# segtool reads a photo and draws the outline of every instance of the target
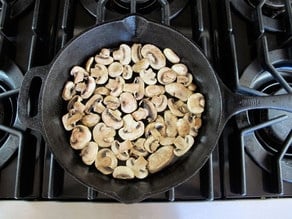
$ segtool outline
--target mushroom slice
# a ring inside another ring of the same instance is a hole
[[[62,97],[65,101],[69,101],[76,93],[75,86],[74,82],[70,81],[68,81],[65,85],[62,93]]]
[[[154,153],[160,145],[159,143],[159,139],[158,139],[151,135],[152,136],[149,136],[146,140],[144,144],[145,149],[150,153]]]
[[[110,95],[118,97],[122,92],[123,91],[123,87],[125,83],[124,79],[120,76],[119,76],[114,79],[109,79],[109,80],[105,87],[111,90]]]
[[[137,108],[137,102],[135,98],[132,94],[128,92],[125,92],[120,95],[119,100],[121,104],[121,110],[125,113],[130,113],[134,112]]]
[[[110,94],[110,90],[108,88],[104,87],[97,87],[94,92],[94,94],[99,94],[104,96],[108,96]]]
[[[142,107],[148,111],[147,119],[149,123],[150,122],[154,121],[157,117],[157,110],[152,102],[148,99],[143,99],[140,104],[141,106],[142,104]]]
[[[114,178],[123,179],[132,179],[134,178],[134,174],[133,170],[129,167],[125,166],[119,166],[115,168],[113,172],[113,176]]]
[[[197,87],[195,84],[191,83],[192,84],[188,85],[188,89],[192,91],[194,91],[198,88]]]
[[[178,83],[170,83],[172,84],[165,85],[165,91],[172,96],[173,96],[183,101],[187,101],[190,96],[192,95],[192,91],[191,91],[183,85]]]
[[[173,143],[175,139],[175,137],[160,137],[159,142],[162,146],[169,145],[173,144]]]
[[[74,106],[76,102],[80,102],[81,104],[82,98],[78,95],[74,95],[76,96],[73,96],[70,100],[67,105],[67,109],[68,111],[72,109],[73,109]]]
[[[142,47],[141,52],[142,56],[147,59],[148,59],[152,68],[157,70],[165,66],[166,64],[166,59],[161,50],[157,47],[151,44],[146,44]]]
[[[132,66],[132,70],[137,73],[139,73],[144,70],[148,68],[149,66],[149,60],[147,59],[141,59]]]
[[[87,165],[92,165],[94,162],[97,156],[98,150],[98,145],[94,142],[92,141],[88,143],[86,147],[83,148],[80,154],[81,158],[82,156],[82,161]]]
[[[97,55],[96,55],[94,59],[95,59],[96,63],[100,64],[107,65],[111,64],[113,62],[113,58],[110,55],[110,50],[108,49],[102,49],[100,53]]]
[[[131,49],[128,45],[124,44],[121,44],[118,50],[113,51],[113,56],[114,60],[119,60],[122,65],[128,65],[131,61]]]
[[[124,140],[129,140],[131,141],[136,139],[140,137],[144,134],[144,123],[140,121],[136,122],[131,115],[132,114],[128,114],[123,117],[124,125],[124,127],[119,130],[119,136]]]
[[[144,157],[141,156],[137,159],[131,158],[127,160],[126,165],[128,167],[132,169],[136,178],[142,179],[148,176],[148,171],[146,167],[148,162],[147,161]]]
[[[148,124],[145,129],[144,133],[146,138],[150,137],[148,136],[153,136],[154,138],[159,139],[161,137],[161,133],[160,132],[159,127],[161,124],[157,122],[152,122]]]
[[[105,84],[107,82],[108,78],[108,70],[105,65],[101,64],[96,64],[95,67],[90,69],[90,73],[91,73],[90,75],[94,78],[95,78],[96,85],[97,84]]]
[[[102,113],[102,119],[104,123],[108,126],[113,128],[114,129],[120,129],[123,125],[123,121],[121,117],[122,113],[118,110],[105,109]]]
[[[119,106],[120,108],[120,102],[119,98],[110,95],[105,97],[103,102],[109,110],[110,109],[114,110],[118,109]]]
[[[95,162],[95,167],[102,173],[106,175],[113,173],[114,169],[117,167],[118,161],[116,157],[112,151],[109,149],[105,148],[98,151]]]
[[[173,151],[174,149],[172,146],[168,145],[169,146],[165,146],[161,147],[155,152],[148,157],[148,163],[147,167],[149,172],[152,173],[158,172],[159,171],[168,165],[173,159],[174,155]]]
[[[145,84],[149,85],[153,85],[157,83],[156,75],[150,67],[149,69],[140,71],[140,76],[144,82]]]
[[[88,72],[90,72],[90,70],[94,62],[94,57],[90,57],[87,61],[85,65],[85,70]]]
[[[177,78],[177,83],[180,83],[187,87],[192,83],[193,79],[193,78],[192,74],[188,73],[187,74],[186,76],[182,75],[178,75]]]
[[[88,144],[92,137],[91,132],[88,127],[81,125],[76,125],[72,131],[70,138],[70,144],[72,148],[78,150],[82,149]]]
[[[69,131],[73,129],[77,122],[81,120],[83,114],[79,112],[72,110],[67,113],[68,114],[63,115],[62,120],[63,125],[65,129],[65,130]]]
[[[177,123],[177,127],[178,135],[184,137],[190,133],[190,122],[184,117],[185,118],[178,119]]]
[[[133,62],[136,63],[142,59],[143,58],[141,53],[142,45],[143,44],[140,44],[134,43],[131,48],[131,57]]]
[[[114,77],[114,78],[120,76],[123,72],[123,65],[121,63],[117,62],[114,62],[110,64],[108,68],[108,70],[109,76]]]
[[[123,68],[122,77],[126,80],[127,80],[132,78],[133,72],[132,67],[129,65],[124,65]]]
[[[176,72],[171,69],[167,67],[165,67],[161,68],[158,72],[157,76],[159,83],[160,83],[164,85],[169,84],[175,81],[177,77],[177,76]]]
[[[167,102],[167,104],[172,114],[173,114],[178,117],[183,117],[188,111],[187,105],[185,103],[180,100],[179,100],[175,102],[173,98],[169,98]]]
[[[191,95],[190,95],[187,102],[187,106],[190,112],[196,114],[202,113],[204,111],[205,101],[204,96],[200,93],[195,93]]]
[[[110,147],[113,141],[114,141],[114,136],[116,135],[116,131],[112,128],[105,125],[107,124],[101,123],[99,123],[94,127],[92,132],[94,141],[99,145],[97,146],[104,147]]]
[[[164,86],[158,85],[150,85],[146,87],[145,92],[145,96],[150,97],[157,96],[163,94],[164,94],[165,90]]]
[[[166,128],[166,136],[171,137],[175,137],[177,134],[177,126],[176,128],[177,122],[177,117],[170,112],[172,111],[167,110],[166,112],[165,110],[164,117]]]
[[[96,87],[96,84],[94,78],[90,76],[88,76],[86,81],[86,79],[85,78],[86,84],[86,88],[83,92],[82,91],[80,96],[84,99],[88,99],[93,93]]]
[[[188,71],[188,69],[186,65],[181,63],[177,63],[179,64],[175,64],[170,68],[173,70],[179,75],[185,75],[183,76],[187,75]]]
[[[119,160],[124,161],[128,160],[130,156],[129,153],[129,151],[133,146],[131,142],[132,141],[127,140],[123,142],[119,142],[116,140],[112,143],[111,148],[111,149],[116,156]]]
[[[105,106],[102,104],[103,98],[100,94],[96,94],[94,95],[86,102],[85,107],[85,113],[90,114],[91,111],[98,112],[96,113],[101,113],[105,110]]]
[[[135,78],[133,83],[128,83],[124,84],[123,91],[125,92],[129,92],[133,94],[135,96],[136,100],[141,100],[144,96],[144,84],[143,80],[139,77],[137,77]]]
[[[173,50],[169,48],[165,48],[163,51],[164,54],[168,61],[170,61],[172,63],[178,63],[180,62],[180,58],[178,56]]]
[[[71,69],[70,74],[70,75],[74,76],[74,83],[76,84],[83,81],[85,76],[88,76],[88,72],[83,68],[79,66],[75,66]]]
[[[182,156],[187,152],[188,152],[193,145],[194,144],[194,140],[193,136],[189,135],[188,135],[184,138],[180,136],[179,136],[175,139],[174,144],[177,147],[174,150],[174,154],[178,157]]]
[[[137,157],[142,156],[144,157],[148,155],[148,153],[145,148],[144,145],[144,144],[146,140],[145,138],[140,138],[136,140],[133,144],[133,146],[130,151],[132,155],[136,156]]]
[[[137,121],[139,121],[147,118],[148,114],[148,110],[147,110],[144,108],[140,108],[142,107],[138,108],[138,110],[132,113],[132,117]]]
[[[91,114],[85,115],[83,116],[81,120],[81,123],[86,126],[88,127],[92,127],[96,125],[100,120],[100,116],[99,115],[94,113],[89,113]]]
[[[157,96],[153,96],[151,99],[151,101],[154,105],[157,111],[157,112],[161,112],[165,110],[167,106],[167,97],[164,95],[161,95]]]

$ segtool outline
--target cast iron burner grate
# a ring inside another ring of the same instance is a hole
[[[9,12],[11,20],[19,16],[20,15],[30,7],[35,0],[1,0],[0,3],[0,8],[4,7],[2,6],[8,4],[9,4],[9,8],[10,12]]]

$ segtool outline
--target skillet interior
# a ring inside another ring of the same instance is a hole
[[[56,57],[50,69],[43,88],[41,107],[41,118],[46,141],[57,160],[64,169],[87,186],[91,186],[98,191],[105,193],[122,202],[138,202],[155,193],[162,192],[185,181],[197,172],[205,162],[214,148],[220,133],[219,127],[222,110],[222,104],[221,91],[215,73],[207,60],[198,48],[188,39],[176,31],[168,27],[148,21],[141,17],[133,15],[122,20],[106,23],[92,28],[80,35],[69,43]],[[198,136],[195,141],[195,145],[189,153],[181,159],[165,169],[142,180],[135,180],[127,181],[114,179],[109,176],[104,176],[94,169],[84,165],[76,152],[69,145],[68,133],[64,129],[61,120],[64,110],[64,102],[61,98],[62,89],[69,76],[69,71],[73,65],[84,63],[87,58],[95,53],[102,48],[106,47],[113,48],[122,43],[127,43],[132,44],[133,42],[150,43],[154,44],[162,48],[170,47],[181,57],[181,62],[185,63],[188,67],[190,72],[193,73],[195,82],[199,87],[199,91],[204,94],[206,101],[203,123]]]

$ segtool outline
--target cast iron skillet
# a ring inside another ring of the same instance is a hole
[[[47,143],[61,166],[74,177],[83,183],[119,201],[127,203],[138,202],[154,194],[165,191],[184,182],[199,171],[213,150],[227,120],[234,114],[247,109],[263,108],[267,107],[276,108],[280,105],[285,110],[292,112],[292,96],[288,95],[265,97],[251,97],[236,95],[227,90],[217,77],[209,62],[196,45],[181,34],[169,27],[149,21],[137,15],[133,15],[123,19],[95,26],[74,39],[58,54],[50,65],[31,69],[25,76],[21,89],[19,99],[19,106],[24,106],[18,110],[21,121],[31,128],[42,132]],[[105,47],[113,48],[122,43],[134,43],[132,42],[151,43],[163,48],[170,47],[182,58],[181,62],[187,65],[190,71],[194,76],[195,82],[199,87],[200,92],[204,94],[206,101],[205,111],[203,117],[203,124],[195,141],[195,145],[189,153],[177,162],[161,171],[142,180],[125,181],[102,175],[93,167],[89,167],[83,164],[77,153],[70,147],[68,133],[64,130],[61,120],[65,107],[61,95],[64,84],[69,78],[69,71],[73,65],[84,63],[88,57]],[[38,77],[42,82],[39,100],[38,113],[33,117],[28,116],[28,95],[32,80]]]

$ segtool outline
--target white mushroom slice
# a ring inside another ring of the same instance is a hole
[[[120,102],[119,98],[118,98],[114,96],[109,95],[105,97],[103,101],[103,102],[106,106],[106,108],[114,110],[118,109],[120,106]]]
[[[146,140],[144,144],[145,149],[150,153],[154,153],[160,145],[159,143],[159,139],[158,139],[151,135],[152,136],[149,136]]]
[[[89,114],[93,111],[98,113],[102,113],[105,109],[104,105],[102,104],[103,98],[100,94],[96,94],[94,95],[86,102],[85,107],[85,113]]]
[[[128,45],[124,44],[121,44],[118,50],[113,51],[113,56],[114,60],[119,60],[122,65],[128,65],[131,61],[131,49]]]
[[[85,72],[87,71],[83,68],[79,66],[75,66],[71,69],[70,74],[70,75],[74,76],[74,83],[76,84],[83,81],[85,76],[88,76],[88,72]]]
[[[148,68],[149,66],[149,60],[147,59],[141,59],[132,66],[132,70],[137,73],[139,73],[144,70]]]
[[[100,120],[100,116],[99,115],[94,113],[89,113],[91,114],[85,115],[83,116],[81,120],[81,123],[86,126],[88,127],[92,127],[96,125]]]
[[[82,116],[83,114],[79,112],[71,113],[75,111],[69,111],[67,114],[63,115],[62,120],[63,125],[65,129],[65,130],[69,131],[73,129],[75,127],[76,123],[82,119]]]
[[[114,169],[117,167],[118,161],[113,152],[110,150],[106,148],[105,148],[98,151],[95,162],[95,167],[102,173],[106,175],[113,173]]]
[[[108,96],[110,94],[110,90],[108,88],[104,87],[97,87],[94,92],[94,94],[99,94],[104,96]]]
[[[175,139],[175,137],[160,137],[159,142],[162,146],[169,145],[173,144],[173,143]]]
[[[182,156],[187,152],[188,152],[193,145],[194,144],[194,140],[193,136],[189,135],[188,135],[184,138],[183,138],[180,136],[179,136],[175,139],[174,144],[177,147],[174,150],[174,154],[178,157]]]
[[[193,78],[192,74],[188,73],[187,74],[186,76],[182,75],[178,75],[177,78],[177,83],[180,83],[187,87],[192,83],[193,79]]]
[[[132,179],[134,178],[134,174],[133,170],[129,167],[125,166],[119,166],[115,168],[113,172],[113,177],[119,179]]]
[[[123,65],[121,63],[117,62],[114,62],[110,64],[108,68],[108,70],[109,76],[114,77],[114,78],[120,76],[123,72]]]
[[[150,122],[154,121],[157,117],[157,110],[152,102],[148,99],[143,99],[140,103],[141,106],[148,111],[147,119],[149,123]]]
[[[62,97],[65,101],[69,101],[76,93],[75,89],[75,85],[74,82],[70,81],[67,81],[65,85],[62,93]]]
[[[188,85],[188,89],[192,91],[194,91],[198,88],[197,87],[195,84],[191,83],[192,84]]]
[[[153,96],[151,99],[151,101],[154,105],[157,111],[158,112],[162,112],[166,109],[167,105],[167,97],[164,95],[161,95],[157,96]]]
[[[143,44],[140,44],[134,43],[131,48],[131,54],[132,60],[135,64],[136,63],[139,61],[143,58],[141,53],[142,45]]]
[[[85,70],[88,72],[90,72],[90,70],[94,62],[94,57],[90,57],[87,61],[85,65]]]
[[[165,48],[163,51],[164,54],[168,61],[170,61],[172,63],[178,63],[180,62],[180,58],[178,56],[173,50],[169,48]]]
[[[123,68],[122,77],[126,80],[127,80],[132,78],[133,72],[132,67],[129,65],[124,65]]]
[[[111,90],[110,94],[113,96],[114,96],[118,97],[122,92],[123,91],[123,87],[125,83],[124,79],[120,76],[113,79],[109,79],[109,80],[105,87]]]
[[[178,135],[184,137],[190,133],[190,122],[184,118],[180,118],[182,119],[178,119],[177,123],[177,127]]]
[[[82,103],[78,101],[73,104],[73,108],[71,110],[73,110],[77,112],[79,112],[83,114],[85,110],[85,105]],[[68,111],[70,112],[70,110]]]
[[[177,126],[176,128],[177,122],[177,117],[173,115],[170,111],[165,111],[164,116],[165,123],[166,127],[166,135],[169,137],[175,137],[177,134]]]
[[[131,142],[132,141],[127,140],[123,142],[119,142],[116,140],[112,143],[111,148],[111,149],[116,156],[119,160],[124,161],[128,160],[130,158],[129,151],[133,146]]]
[[[95,77],[95,79],[96,84],[100,84],[98,85],[105,84],[107,82],[108,78],[108,70],[105,65],[101,64],[96,64],[95,67],[90,69],[90,74],[94,79]]]
[[[133,146],[131,150],[130,151],[131,155],[133,155],[137,157],[142,156],[144,157],[148,155],[148,153],[145,148],[144,145],[144,144],[146,140],[145,138],[140,138],[136,140],[133,144]]]
[[[173,151],[173,147],[168,145],[169,146],[165,146],[161,147],[155,152],[148,157],[148,163],[147,167],[149,172],[152,173],[158,172],[159,171],[168,165],[173,159],[174,155]]]
[[[150,85],[146,87],[145,90],[145,96],[150,97],[157,96],[163,94],[164,94],[165,90],[164,86],[158,85]]]
[[[184,101],[179,100],[175,102],[173,98],[169,98],[167,102],[169,108],[172,114],[173,114],[178,117],[183,117],[188,111],[187,105],[183,102]]]
[[[88,144],[92,137],[91,132],[88,127],[81,125],[76,125],[72,131],[70,138],[70,144],[72,148],[78,150],[82,149]]]
[[[144,157],[141,156],[137,159],[131,158],[127,160],[126,165],[128,167],[132,169],[136,178],[142,179],[148,176],[148,171],[146,167],[148,162],[147,161]]]
[[[177,77],[177,76],[176,72],[171,69],[167,67],[164,67],[160,69],[157,74],[157,78],[159,82],[159,83],[164,85],[169,84],[175,81]]]
[[[153,85],[157,83],[156,75],[150,67],[149,69],[140,71],[140,76],[144,82],[145,84],[149,85]]]
[[[105,125],[107,124],[102,123],[98,123],[93,129],[92,133],[94,141],[98,144],[99,147],[110,147],[112,143],[114,140],[114,136],[116,135],[116,131],[112,128]]]
[[[166,59],[164,55],[159,48],[151,44],[146,44],[142,47],[141,52],[142,56],[147,59],[148,59],[152,68],[157,70],[165,66],[166,64]]]
[[[147,118],[148,114],[148,110],[147,110],[144,108],[138,108],[138,110],[132,113],[133,118],[137,121],[139,121]]]
[[[86,88],[83,92],[82,91],[80,96],[84,99],[88,99],[93,93],[96,87],[96,85],[95,81],[93,77],[90,76],[86,78],[88,79],[84,81],[86,81]]]
[[[124,84],[123,91],[125,92],[129,92],[133,94],[136,99],[137,100],[141,100],[144,96],[144,84],[143,80],[139,77],[137,77],[135,78],[133,83],[128,83]]]
[[[183,85],[178,83],[170,83],[172,84],[165,85],[165,91],[172,96],[173,96],[183,101],[187,101],[190,96],[192,95],[192,91],[191,91]]]
[[[124,124],[123,128],[120,129],[118,133],[120,137],[124,140],[129,140],[131,141],[136,139],[140,137],[144,134],[144,123],[140,121],[136,122],[131,115],[132,114],[128,114],[123,117]]]
[[[86,147],[83,148],[80,154],[81,158],[82,156],[82,161],[87,165],[92,165],[94,162],[97,156],[98,150],[98,146],[94,141],[93,143],[92,141],[88,143]]]
[[[117,130],[118,129],[120,129],[123,125],[123,121],[121,117],[122,113],[118,110],[105,109],[102,113],[102,119],[104,123],[108,126],[113,128]]]
[[[76,84],[75,87],[75,91],[80,92],[81,93],[85,91],[86,87],[87,87],[85,82],[80,82]]]
[[[121,110],[125,113],[130,113],[134,112],[137,108],[137,101],[134,96],[130,93],[129,92],[125,92],[120,95],[119,99],[121,106]]]
[[[74,105],[76,102],[80,102],[81,104],[82,98],[78,95],[74,95],[76,96],[73,96],[70,100],[67,105],[67,109],[68,111],[72,109],[73,109]]]
[[[177,64],[175,64],[170,68],[173,70],[179,75],[185,75],[183,76],[187,75],[188,71],[188,69],[186,65],[181,63]]]
[[[156,122],[149,123],[146,127],[144,133],[146,138],[150,137],[148,136],[152,136],[157,139],[158,139],[165,135],[164,131],[165,125],[162,123],[156,121]]]
[[[204,111],[205,101],[204,96],[200,93],[195,93],[191,95],[190,95],[187,102],[187,106],[190,112],[196,114],[202,113]]]
[[[95,58],[95,62],[99,64],[108,65],[112,63],[113,62],[113,58],[110,55],[110,50],[106,49],[102,49],[100,53],[101,54],[96,55]]]

